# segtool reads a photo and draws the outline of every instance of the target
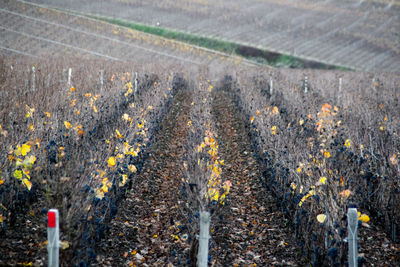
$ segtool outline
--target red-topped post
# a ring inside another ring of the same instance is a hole
[[[57,209],[50,209],[48,212],[48,225],[47,229],[48,245],[48,251],[49,255],[48,262],[48,267],[58,267],[59,265],[59,214]]]

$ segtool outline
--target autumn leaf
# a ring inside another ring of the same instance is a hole
[[[110,157],[107,162],[109,167],[112,167],[116,165],[116,162],[115,157]]]
[[[22,145],[21,150],[21,154],[22,156],[26,156],[28,152],[29,153],[31,150],[31,145],[30,145],[27,143],[26,143]]]
[[[27,114],[24,116],[27,118],[32,117],[35,110],[35,108],[30,108],[27,104],[26,106]]]
[[[327,178],[325,177],[321,177],[319,180],[320,183],[322,184],[326,184],[326,182]]]
[[[322,224],[323,223],[325,222],[327,216],[324,214],[321,214],[317,215],[317,221]]]
[[[358,220],[359,220],[365,223],[370,221],[370,220],[369,216],[365,214],[361,214],[360,216],[359,214]]]
[[[124,115],[123,113],[122,119],[126,121],[130,121],[130,118],[128,114],[126,112]]]
[[[28,179],[24,178],[22,181],[24,185],[29,189],[27,190],[31,190],[32,184]]]
[[[345,147],[350,148],[351,147],[351,143],[350,139],[347,139],[344,144]]]
[[[136,169],[135,165],[129,165],[128,168],[130,172],[136,173],[137,171],[137,167]]]
[[[17,179],[22,179],[22,171],[20,170],[15,170],[13,174],[13,176]]]
[[[66,121],[64,121],[64,124],[67,129],[71,129],[73,127],[70,122]]]
[[[69,248],[70,245],[68,241],[60,241],[59,243],[62,250],[64,250],[68,248]]]
[[[276,126],[272,126],[271,129],[272,134],[275,135],[277,134],[277,127]]]
[[[331,156],[330,152],[326,150],[325,149],[323,153],[325,158],[330,158]]]
[[[394,154],[390,157],[390,161],[392,165],[397,165],[398,163],[398,158],[396,154]]]
[[[279,114],[279,108],[276,106],[274,106],[272,110],[272,114],[277,115]]]
[[[347,190],[344,190],[339,193],[342,198],[347,198],[351,195],[351,191],[349,189],[345,189]]]
[[[116,136],[117,138],[121,138],[122,140],[123,137],[117,128],[115,131],[116,132]]]

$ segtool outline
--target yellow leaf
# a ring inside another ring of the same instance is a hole
[[[100,199],[104,198],[104,192],[102,190],[98,189],[95,190],[96,196],[96,198]]]
[[[111,167],[115,166],[116,162],[114,157],[110,157],[107,162],[108,162],[108,166]]]
[[[272,114],[278,115],[279,114],[279,110],[278,107],[274,106],[272,110]]]
[[[59,243],[62,250],[66,250],[65,249],[69,248],[69,246],[70,246],[68,241],[60,241]]]
[[[137,167],[136,169],[135,165],[129,165],[128,168],[130,172],[136,173],[137,171]]]
[[[44,112],[47,117],[50,117],[52,115],[48,112]]]
[[[254,119],[254,117],[251,117],[250,120],[251,123],[253,123]]]
[[[70,90],[70,92],[74,92],[75,91],[75,87],[71,87]]]
[[[26,156],[28,152],[29,153],[31,149],[31,146],[27,143],[26,143],[22,145],[21,150],[21,154],[22,156]]]
[[[358,219],[358,220],[362,220],[361,221],[366,223],[366,222],[370,221],[370,220],[369,216],[365,214],[361,214]]]
[[[321,224],[325,222],[327,216],[324,214],[319,214],[318,216],[317,214],[317,219],[320,224],[321,222]]]
[[[0,215],[0,223],[1,223],[7,218],[2,215]]]
[[[35,108],[30,108],[30,107],[26,105],[27,115],[26,113],[25,117],[28,118],[33,116],[33,112],[35,111]]]
[[[17,179],[22,179],[22,171],[20,170],[15,170],[13,174],[13,176]]]
[[[126,182],[128,178],[129,177],[125,174],[123,174],[122,177],[122,182],[120,183],[120,187],[121,186],[125,185]]]
[[[64,124],[67,129],[71,129],[72,127],[71,123],[67,121],[64,121]]]
[[[33,124],[30,124],[29,126],[29,130],[32,131],[36,130],[35,129]]]
[[[324,157],[326,158],[330,158],[331,156],[330,152],[326,150],[324,152]]]
[[[304,120],[302,119],[300,119],[299,124],[301,127],[304,123]]]
[[[0,180],[0,184],[1,186],[4,182],[3,176]]]
[[[272,134],[275,135],[277,134],[277,127],[276,126],[272,126],[271,129]]]
[[[93,106],[93,109],[95,113],[98,113],[97,107],[95,106]]]
[[[256,113],[257,117],[258,116],[261,114],[260,110],[257,110]]]
[[[123,138],[123,137],[120,133],[118,129],[115,130],[117,138]]]
[[[326,184],[326,182],[327,178],[325,177],[321,177],[319,181],[320,183],[325,184]]]
[[[28,189],[29,190],[31,190],[32,184],[28,179],[24,178],[22,181]]]
[[[347,139],[345,142],[344,146],[348,148],[350,148],[351,147],[351,143],[350,139]]]

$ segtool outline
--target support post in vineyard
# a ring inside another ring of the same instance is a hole
[[[210,213],[208,212],[200,212],[200,230],[199,243],[199,247],[197,261],[197,266],[200,267],[204,267],[208,266],[208,249],[209,241],[210,235],[209,237],[210,217]]]
[[[100,90],[103,91],[104,77],[104,70],[100,70],[99,73],[99,74]]]
[[[308,78],[309,77],[305,76],[304,81],[304,92],[307,93],[308,93],[308,88],[309,90],[308,86],[309,88],[308,83]]]
[[[34,91],[35,91],[36,87],[35,88],[36,78],[36,70],[34,66],[32,66],[32,73],[31,90]]]
[[[349,208],[347,213],[348,227],[348,236],[349,258],[349,267],[357,267],[358,265],[358,239],[357,235],[358,223],[358,216],[357,209],[355,208]]]
[[[138,74],[139,73],[135,72],[135,76],[134,87],[134,97],[136,97],[138,84]]]
[[[270,78],[270,93],[271,97],[273,93],[273,81],[271,76]]]
[[[48,249],[48,267],[58,267],[59,265],[59,246],[60,248],[59,241],[59,213],[57,209],[50,209],[48,212],[48,225],[47,229]]]
[[[68,71],[68,79],[67,81],[68,91],[71,87],[71,80],[72,72],[72,68],[69,68]]]

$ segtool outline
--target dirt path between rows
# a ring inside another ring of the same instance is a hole
[[[221,220],[215,222],[215,233],[213,239],[217,245],[211,249],[210,255],[218,255],[217,266],[297,266],[303,260],[298,255],[298,248],[283,213],[279,211],[276,203],[270,192],[263,188],[260,181],[261,174],[257,162],[251,149],[251,144],[243,121],[230,95],[226,92],[219,91],[213,94],[214,100],[213,110],[217,124],[219,139],[221,143],[221,152],[227,164],[223,170],[223,175],[233,183],[226,206],[229,211],[229,215]]]

